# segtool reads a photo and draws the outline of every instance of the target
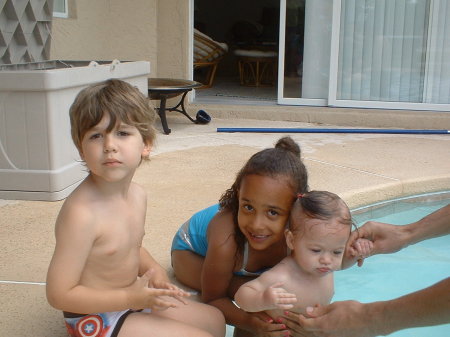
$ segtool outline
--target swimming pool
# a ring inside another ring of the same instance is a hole
[[[354,267],[335,273],[335,295],[332,301],[348,300],[352,299],[362,302],[371,302],[392,299],[414,291],[422,289],[450,276],[450,235],[424,241],[408,247],[394,254],[378,255],[368,258],[362,268]],[[374,220],[393,224],[402,225],[413,222],[450,203],[450,192],[422,195],[385,202],[358,209],[351,211],[356,225],[360,226],[369,220]],[[450,324],[438,326],[408,329],[388,335],[395,337],[419,337],[423,336],[444,337],[450,336]]]

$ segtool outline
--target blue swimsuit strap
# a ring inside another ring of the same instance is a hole
[[[246,240],[244,247],[243,261],[241,269],[235,274],[237,274],[243,276],[252,276],[256,277],[260,275],[265,271],[268,269],[261,270],[256,272],[249,272],[245,269],[247,265],[248,257],[248,243]]]
[[[246,272],[245,268],[246,268],[248,260],[248,241],[246,241],[244,245],[244,249],[243,260],[242,264],[241,271],[245,271]]]

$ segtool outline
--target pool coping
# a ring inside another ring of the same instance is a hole
[[[450,191],[450,174],[441,176],[427,177],[419,179],[412,179],[397,181],[389,183],[376,185],[357,190],[352,190],[341,193],[341,197],[345,200],[351,209],[356,209],[383,202],[391,202],[400,198],[405,198],[423,194],[436,193]]]

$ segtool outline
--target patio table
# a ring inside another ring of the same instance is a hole
[[[152,100],[160,100],[160,106],[156,109],[161,120],[162,126],[165,134],[170,134],[171,130],[168,126],[166,115],[166,111],[177,111],[181,113],[194,123],[198,122],[194,119],[185,111],[184,100],[188,92],[195,88],[202,86],[201,83],[194,81],[182,79],[158,78],[148,78],[148,97]],[[181,99],[175,106],[168,108],[166,106],[167,99],[179,96],[182,95]]]

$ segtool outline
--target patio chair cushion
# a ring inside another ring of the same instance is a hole
[[[193,59],[194,69],[202,68],[204,67],[208,68],[207,73],[203,82],[205,84],[201,88],[208,88],[212,86],[217,68],[218,64],[223,57],[228,51],[228,45],[225,43],[221,43],[214,40],[210,37],[201,32],[194,28],[194,52]]]
[[[228,46],[226,43],[222,43],[215,41],[210,37],[194,28],[194,63],[203,62],[211,62],[219,58],[223,57],[228,50]]]

